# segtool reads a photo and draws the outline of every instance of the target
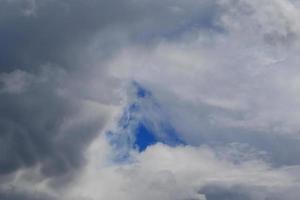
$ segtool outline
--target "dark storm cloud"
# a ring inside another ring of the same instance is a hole
[[[67,120],[71,120],[80,112],[81,106],[80,102],[58,94],[57,89],[60,83],[57,77],[59,72],[47,76],[40,80],[36,78],[32,81],[26,90],[18,93],[0,93],[0,97],[1,101],[0,106],[0,117],[1,135],[0,140],[1,144],[0,169],[1,174],[11,173],[21,167],[28,167],[38,163],[41,164],[42,173],[48,176],[55,176],[67,172],[68,170],[80,165],[81,155],[80,157],[82,147],[103,124],[103,119],[99,118],[97,122],[92,121],[85,124],[78,123],[73,127],[62,132],[61,127]]]
[[[79,50],[98,32],[110,27],[119,27],[121,32],[125,35],[127,30],[134,31],[140,35],[152,35],[156,33],[166,33],[171,30],[176,31],[180,30],[180,26],[173,27],[174,25],[183,14],[173,11],[171,2],[143,1],[127,1],[113,0],[109,1],[97,0],[65,0],[61,1],[55,0],[37,1],[15,0],[11,1],[7,0],[2,0],[0,10],[0,61],[1,71],[10,71],[17,67],[23,69],[32,70],[33,66],[37,66],[49,62],[61,65],[68,66],[76,65],[76,57],[83,52]],[[204,12],[195,12],[194,6],[187,6],[186,12],[191,12],[191,15],[195,15],[194,20],[196,25],[201,26],[206,26],[211,24],[213,14],[209,14],[211,4],[203,3],[205,7],[200,9]],[[211,17],[203,21],[202,18],[196,15],[206,15]],[[179,2],[179,6],[185,5]],[[186,3],[189,4],[193,3],[193,1]],[[102,48],[110,48],[106,46]],[[159,19],[160,23],[157,23]]]
[[[0,8],[0,70],[1,74],[0,83],[0,125],[1,129],[0,140],[1,144],[0,163],[0,174],[4,175],[15,171],[22,167],[29,167],[40,163],[42,173],[47,176],[55,176],[63,174],[79,166],[82,160],[82,150],[86,143],[91,140],[97,131],[103,124],[105,119],[98,119],[98,121],[80,122],[67,130],[60,130],[66,121],[71,120],[77,116],[82,108],[80,101],[70,95],[59,95],[58,91],[72,72],[71,67],[75,68],[79,66],[77,58],[82,52],[80,47],[84,48],[89,42],[89,38],[107,26],[117,24],[130,19],[134,16],[132,9],[123,1],[95,1],[91,0],[85,1],[79,0],[71,1],[67,0],[61,1],[56,0],[50,1],[28,1],[22,0],[10,1],[2,0]]]
[[[97,30],[102,29],[108,25],[128,20],[132,17],[131,10],[124,2],[115,0],[111,1],[96,1],[90,0],[86,1],[78,0],[71,1],[67,0],[61,1],[56,0],[50,1],[36,1],[31,14],[25,13],[28,8],[30,1],[16,0],[18,1],[1,1],[0,13],[0,38],[1,50],[0,61],[1,71],[9,71],[16,67],[30,69],[34,66],[37,66],[46,62],[50,62],[62,65],[71,65],[70,61],[76,58],[68,59],[73,56],[76,56],[75,52],[71,51],[80,46],[80,44],[86,42]],[[65,54],[71,54],[69,57]]]
[[[53,197],[50,197],[49,195],[37,192],[36,193],[20,192],[16,192],[12,186],[11,188],[5,191],[0,191],[0,199],[11,200],[57,200]]]

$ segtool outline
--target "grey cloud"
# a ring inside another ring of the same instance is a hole
[[[15,200],[19,199],[38,200],[52,200],[56,199],[40,191],[33,185],[42,183],[47,180],[47,187],[55,188],[59,188],[70,182],[85,162],[84,153],[87,146],[92,140],[102,129],[108,119],[108,114],[106,110],[97,110],[92,108],[80,99],[65,95],[61,92],[63,81],[66,74],[54,68],[50,68],[38,73],[37,75],[30,75],[31,79],[24,90],[17,93],[5,92],[0,93],[0,125],[1,129],[0,140],[0,189],[10,185],[14,187],[23,181],[28,179],[28,183],[30,190],[23,192],[21,186],[17,187],[13,190],[0,192],[0,198]],[[29,172],[20,178],[20,171],[33,168],[36,172]],[[97,113],[89,116],[93,112]]]
[[[273,123],[275,128],[287,127],[293,131],[298,130],[296,110],[292,114],[282,102],[298,106],[298,101],[288,101],[297,97],[298,92],[280,92],[290,84],[272,90],[276,77],[283,74],[278,71],[257,78],[267,84],[253,84],[253,76],[249,75],[248,67],[240,67],[244,63],[265,68],[264,62],[277,62],[278,56],[267,56],[268,52],[256,55],[256,51],[278,47],[278,55],[297,43],[299,28],[296,21],[298,14],[288,0],[279,0],[271,5],[271,17],[266,16],[264,8],[269,1],[234,1],[188,0],[184,1],[116,0],[0,0],[0,170],[0,198],[15,199],[53,199],[48,194],[41,192],[4,191],[2,187],[19,182],[17,174],[24,170],[35,169],[37,174],[32,175],[42,184],[46,183],[59,191],[61,186],[80,174],[79,170],[86,162],[85,157],[86,149],[103,129],[111,118],[110,106],[121,107],[124,90],[123,83],[132,79],[150,84],[150,91],[157,96],[168,119],[187,143],[197,146],[207,144],[214,149],[232,143],[245,144],[259,152],[265,152],[273,167],[280,167],[286,165],[299,165],[299,141],[293,136],[272,132]],[[279,193],[269,192],[264,196],[265,190],[243,186],[230,187],[216,186],[208,186],[200,191],[206,194],[208,200],[228,199],[233,200],[264,199],[282,197],[293,199],[296,192],[292,189]],[[125,61],[114,58],[124,46],[125,52]],[[280,98],[268,108],[269,102],[264,100],[277,96],[288,96]],[[271,110],[278,108],[279,117],[274,119]],[[146,51],[130,51],[132,46],[139,46]],[[249,98],[244,99],[237,95],[246,91]],[[260,125],[268,131],[271,129],[270,134],[257,130]],[[93,191],[93,185],[86,179],[88,190]],[[106,62],[112,58],[114,67],[108,66]],[[283,79],[288,79],[292,73],[283,70],[286,74]],[[202,74],[202,65],[211,69]],[[266,98],[259,99],[253,98],[253,93]],[[257,152],[253,152],[253,159],[258,158]],[[127,78],[123,73],[135,74]],[[152,114],[145,109],[143,115]],[[228,125],[230,119],[234,122],[232,126]],[[233,126],[242,121],[242,126]],[[242,156],[250,152],[246,149]],[[298,66],[296,61],[290,64]],[[125,65],[139,66],[131,68]],[[203,41],[200,45],[195,41]],[[243,111],[245,105],[250,106]],[[234,87],[241,83],[241,87]],[[290,192],[290,196],[284,196]]]
[[[16,191],[15,190],[12,185],[9,189],[5,190],[0,190],[0,198],[6,200],[57,200],[57,198],[50,196],[50,195],[38,192],[34,192]]]
[[[90,100],[100,101],[109,104],[116,101],[112,96],[112,88],[118,85],[116,81],[106,78],[102,63],[96,57],[114,46],[118,46],[118,42],[122,43],[123,37],[113,39],[117,31],[126,38],[138,38],[143,35],[149,38],[152,34],[165,33],[178,28],[174,26],[184,16],[190,16],[187,18],[201,19],[196,23],[205,25],[209,23],[211,14],[207,12],[199,14],[199,8],[204,11],[212,10],[214,3],[205,2],[196,4],[193,0],[183,3],[179,1],[174,2],[142,1],[96,1],[92,0],[36,1],[16,0],[10,1],[2,0],[0,11],[0,46],[1,98],[0,102],[1,136],[2,149],[0,170],[2,174],[14,172],[20,167],[28,167],[38,163],[42,165],[42,173],[50,176],[67,172],[69,168],[80,165],[82,147],[89,141],[103,124],[105,120],[100,118],[97,122],[80,122],[67,132],[61,133],[60,127],[64,125],[65,121],[74,118],[83,110],[82,100]],[[93,62],[100,63],[96,68],[88,68]],[[98,51],[89,55],[92,50]],[[96,88],[92,85],[101,84]],[[178,23],[182,25],[187,22]],[[104,41],[108,40],[111,44]],[[42,71],[47,68],[46,72]]]
[[[206,186],[202,189],[201,189],[200,193],[205,194],[207,200],[252,200],[251,196],[248,193],[248,191],[244,191],[240,188],[242,187],[237,186],[229,188],[224,187],[220,186]]]
[[[37,168],[36,176],[42,180],[47,180],[48,185],[56,189],[76,176],[80,167],[85,163],[84,156],[85,150],[88,145],[99,133],[106,124],[111,113],[109,109],[98,110],[94,107],[119,103],[119,96],[117,88],[121,86],[118,80],[108,77],[103,62],[122,45],[132,42],[146,42],[153,41],[158,37],[171,38],[187,31],[186,25],[192,23],[199,27],[211,27],[216,13],[214,1],[205,1],[198,3],[194,0],[190,0],[183,3],[179,1],[126,1],[114,0],[110,1],[96,0],[53,0],[49,1],[13,0],[2,0],[0,8],[0,146],[0,189],[15,181],[20,182],[17,175],[21,170]],[[42,193],[35,195],[16,190],[9,193],[0,191],[0,198],[15,199],[48,199],[47,195]],[[188,16],[186,20],[181,21],[184,16]]]
[[[21,69],[32,70],[33,66],[38,66],[49,62],[64,66],[64,67],[78,65],[78,61],[77,57],[84,53],[82,49],[94,38],[95,34],[113,27],[124,35],[131,31],[133,35],[148,35],[148,39],[152,34],[165,33],[178,29],[173,25],[178,24],[178,19],[186,15],[193,15],[196,21],[198,15],[198,24],[210,23],[211,18],[204,16],[212,16],[210,13],[198,14],[197,7],[204,11],[213,10],[208,2],[197,4],[192,0],[185,3],[176,2],[140,1],[122,1],[118,0],[108,1],[98,0],[100,1],[90,0],[86,1],[78,0],[73,1],[67,0],[60,1],[56,0],[50,1],[34,1],[34,9],[30,15],[24,15],[24,10],[33,3],[32,2],[23,0],[7,1],[1,1],[0,19],[0,34],[1,54],[0,61],[1,71],[10,71],[17,67]],[[110,49],[113,44],[107,44],[104,46],[100,46],[98,50]],[[113,43],[114,41],[108,38],[116,33],[112,33],[102,40],[108,40]],[[180,24],[188,23],[184,21]],[[160,23],[156,23],[159,19]]]
[[[0,74],[0,84],[2,85],[1,89],[1,93],[21,93],[25,91],[28,85],[29,87],[31,80],[33,77],[29,74],[23,71],[19,70],[16,70],[10,73],[4,73]]]
[[[28,1],[18,0],[16,1],[1,1],[1,12],[0,31],[1,29],[0,41],[2,49],[0,61],[1,70],[9,71],[16,67],[23,69],[27,69],[32,70],[32,67],[40,65],[49,62],[55,63],[61,65],[75,65],[71,61],[75,59],[79,52],[75,50],[86,43],[93,35],[96,31],[109,25],[123,21],[128,20],[132,17],[130,8],[122,1],[83,1],[79,0],[71,1],[66,0],[64,1],[35,1],[36,9],[33,15],[24,16],[22,10]]]
[[[207,185],[202,188],[199,192],[203,194],[205,194],[207,200],[279,200],[284,199],[295,200],[298,198],[297,195],[299,193],[296,186],[287,189],[285,188],[271,188],[255,186],[239,185],[228,186],[220,184],[210,184],[212,185]]]
[[[0,120],[1,126],[1,160],[0,164],[1,174],[12,172],[21,167],[28,167],[38,163],[42,166],[41,170],[45,175],[52,176],[67,172],[68,170],[80,165],[81,153],[82,146],[91,139],[91,137],[103,123],[103,119],[99,118],[97,122],[92,121],[85,124],[77,124],[69,130],[61,134],[61,126],[69,119],[71,119],[81,112],[82,107],[80,102],[58,94],[57,88],[60,83],[56,80],[57,73],[52,76],[43,78],[47,80],[35,80],[25,93],[15,94],[0,94],[1,98],[1,102],[0,106],[1,114]]]

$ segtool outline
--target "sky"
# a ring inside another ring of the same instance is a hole
[[[298,200],[300,195],[300,39],[300,2],[296,0],[89,0],[0,0],[0,199],[11,200],[213,200]]]

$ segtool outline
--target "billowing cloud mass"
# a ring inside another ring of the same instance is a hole
[[[0,0],[0,199],[17,200],[155,200],[298,200],[300,195],[300,58],[300,3],[295,0],[111,0]]]

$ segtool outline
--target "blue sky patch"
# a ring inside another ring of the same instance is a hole
[[[149,91],[136,82],[133,82],[133,86],[135,90],[135,99],[125,108],[123,113],[118,123],[118,126],[116,130],[107,132],[107,136],[116,153],[115,157],[116,161],[122,161],[126,160],[129,156],[130,150],[135,149],[141,152],[145,150],[149,146],[159,142],[172,146],[174,146],[185,143],[178,137],[178,134],[167,119],[167,118],[161,110],[162,110],[150,91]],[[150,107],[151,111],[157,117],[150,117],[147,112]]]
[[[139,123],[135,131],[135,137],[136,135],[135,141],[135,145],[138,149],[139,151],[143,151],[149,146],[154,144],[158,142],[158,141],[155,136],[153,132],[149,129],[142,123]]]

